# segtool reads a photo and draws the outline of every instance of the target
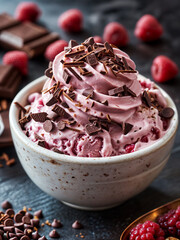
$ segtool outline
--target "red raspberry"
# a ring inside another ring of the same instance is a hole
[[[61,15],[60,16],[58,20],[58,26],[62,28],[64,31],[71,32],[80,32],[82,28],[83,19],[83,15],[81,11],[77,9],[71,9],[65,12]]]
[[[103,39],[108,42],[114,45],[119,47],[122,46],[126,46],[129,40],[128,34],[126,28],[125,30],[124,26],[116,22],[112,22],[108,24],[107,24],[104,30]]]
[[[164,237],[165,234],[164,231],[160,228],[159,224],[156,223],[151,221],[146,221],[146,222],[142,224],[138,224],[136,227],[131,230],[130,235],[130,240],[162,240],[166,239]]]
[[[8,64],[12,65],[20,70],[20,71],[23,75],[27,75],[28,71],[28,57],[26,53],[22,51],[10,51],[6,53],[3,57],[3,64]]]
[[[96,44],[97,43],[103,43],[103,41],[101,37],[99,36],[95,36],[93,37]]]
[[[161,82],[159,83],[165,82],[173,78],[177,75],[179,70],[178,67],[175,62],[174,62],[169,58],[165,56],[161,55],[159,56],[157,56],[153,61],[151,68],[151,72],[153,79],[157,82]]]
[[[164,230],[165,234],[167,237],[170,236],[179,238],[180,236],[180,206],[175,210],[171,210],[167,213],[159,217],[157,220],[162,229]]]
[[[163,32],[163,30],[162,26],[154,16],[147,14],[140,18],[136,24],[135,30],[134,32],[135,36],[141,40],[146,42],[151,41],[152,41],[156,40],[160,38]]]
[[[146,136],[142,136],[141,138],[141,142],[146,142],[147,144],[148,140],[148,137]]]
[[[58,40],[52,43],[46,48],[45,55],[46,59],[50,60],[48,61],[53,61],[56,55],[63,51],[64,49],[64,47],[68,46],[68,43],[66,41],[62,40]]]
[[[20,20],[21,21],[29,21],[33,22],[37,20],[41,14],[41,11],[36,3],[32,2],[21,2],[17,7],[15,11],[15,15],[16,19]]]
[[[135,144],[127,144],[125,147],[125,152],[128,153],[134,152]]]

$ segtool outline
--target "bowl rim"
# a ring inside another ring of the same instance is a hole
[[[61,162],[83,164],[91,164],[95,165],[102,164],[114,164],[119,162],[130,161],[143,156],[148,155],[153,152],[162,147],[172,138],[173,138],[177,130],[178,126],[178,113],[175,104],[169,95],[160,87],[156,85],[161,91],[163,95],[166,99],[168,101],[168,105],[173,108],[175,113],[172,119],[168,130],[166,134],[161,138],[151,145],[139,150],[132,153],[124,154],[115,156],[105,157],[85,157],[71,156],[54,152],[48,149],[42,148],[32,141],[25,135],[17,121],[17,112],[19,111],[14,102],[22,102],[23,96],[27,96],[27,94],[30,90],[38,85],[43,85],[43,84],[47,78],[46,76],[41,76],[25,86],[24,88],[20,90],[13,100],[10,107],[9,114],[9,119],[11,132],[14,131],[22,142],[26,145],[32,150],[42,155],[56,160]],[[147,79],[145,77],[139,74],[139,77]]]

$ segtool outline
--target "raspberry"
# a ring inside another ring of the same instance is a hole
[[[122,46],[126,46],[129,40],[128,34],[126,28],[125,30],[124,26],[116,22],[112,22],[108,24],[107,24],[104,30],[103,39],[108,42],[114,45],[119,47]]]
[[[16,19],[20,20],[21,21],[29,21],[33,22],[37,20],[41,14],[41,11],[36,3],[32,2],[21,2],[17,7],[15,11],[15,15]]]
[[[103,41],[101,37],[99,36],[95,36],[93,37],[95,42],[98,43],[103,43]]]
[[[135,36],[141,40],[146,42],[151,41],[152,41],[156,40],[160,38],[163,32],[163,30],[162,26],[154,16],[147,14],[140,18],[136,24],[135,30],[134,32]]]
[[[167,237],[170,236],[179,238],[180,236],[180,230],[179,232],[180,226],[180,206],[175,210],[171,210],[167,213],[159,217],[157,220],[162,229],[164,230],[165,234]]]
[[[64,47],[68,46],[68,43],[66,41],[62,40],[58,40],[52,43],[47,47],[45,52],[45,56],[49,61],[53,61],[56,55],[63,51],[64,49]]]
[[[161,55],[159,56],[157,56],[153,61],[151,68],[151,72],[153,79],[157,82],[158,82],[162,83],[167,81],[173,78],[177,75],[179,70],[178,71],[178,66],[169,58],[165,56]]]
[[[3,57],[3,64],[8,64],[12,65],[20,70],[20,71],[23,75],[27,75],[28,71],[28,57],[26,53],[22,51],[10,51],[6,53]]]
[[[148,140],[148,137],[146,136],[142,136],[141,138],[141,142],[146,142],[147,144]]]
[[[130,240],[163,240],[165,239],[164,236],[165,235],[163,231],[160,227],[159,224],[149,221],[146,221],[146,222],[142,224],[138,224],[136,227],[131,230],[130,235]]]
[[[77,9],[71,9],[65,12],[61,15],[60,16],[58,20],[58,26],[62,28],[64,31],[71,32],[80,32],[82,28],[83,19],[83,15],[81,11]]]
[[[127,144],[125,147],[125,152],[128,153],[134,152],[134,150],[135,144]]]

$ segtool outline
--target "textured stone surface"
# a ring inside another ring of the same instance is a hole
[[[119,21],[127,27],[130,37],[130,45],[124,49],[132,58],[136,62],[137,68],[141,74],[150,77],[150,68],[153,58],[159,54],[163,54],[172,58],[180,67],[180,32],[179,28],[180,12],[180,4],[179,0],[172,0],[171,2],[166,0],[143,0],[112,0],[98,1],[92,0],[82,1],[78,0],[74,1],[70,0],[52,0],[54,1],[39,0],[38,3],[43,12],[39,22],[43,25],[47,26],[51,31],[56,31],[66,40],[73,38],[80,42],[90,35],[102,35],[102,31],[105,24],[111,21]],[[6,199],[10,200],[13,204],[15,210],[18,210],[24,206],[30,207],[35,211],[40,208],[43,210],[45,218],[51,221],[55,218],[60,219],[64,227],[58,230],[61,235],[62,240],[82,239],[75,236],[81,232],[87,240],[118,240],[121,232],[129,223],[142,214],[162,204],[179,197],[180,176],[179,171],[180,167],[180,163],[179,159],[180,155],[180,132],[178,132],[173,151],[168,164],[158,178],[142,193],[118,207],[113,209],[99,212],[86,212],[70,208],[55,200],[48,196],[36,187],[30,180],[20,165],[13,147],[0,149],[0,153],[7,152],[11,157],[15,157],[17,162],[15,166],[0,169],[0,202]],[[149,44],[142,43],[134,37],[133,32],[136,21],[145,13],[149,13],[155,15],[163,25],[165,32],[162,39],[155,43]],[[57,24],[57,19],[60,13],[72,7],[79,7],[84,13],[85,18],[84,31],[79,34],[67,34],[58,29]],[[29,75],[23,82],[22,87],[39,76],[43,75],[44,71],[48,64],[42,57],[38,59],[31,60],[29,66]],[[180,106],[179,101],[180,83],[179,77],[171,82],[160,86],[167,91],[174,100],[179,110]],[[12,14],[18,2],[17,0],[9,1],[0,0],[0,12],[6,11]],[[71,225],[77,219],[84,225],[84,229],[80,230],[72,229]],[[48,238],[50,227],[46,226],[39,231]],[[4,51],[0,49],[0,58],[2,58]]]

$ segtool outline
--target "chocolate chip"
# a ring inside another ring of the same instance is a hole
[[[168,107],[165,108],[161,110],[163,111],[160,111],[159,115],[164,118],[168,119],[172,117],[174,114],[174,110],[172,108]]]
[[[33,216],[30,212],[26,212],[25,215],[26,216],[28,216],[31,220],[33,217]]]
[[[85,125],[85,129],[88,135],[92,135],[97,133],[97,132],[101,131],[101,126],[96,122],[92,122],[94,123],[90,123]]]
[[[37,216],[39,218],[43,218],[43,215],[42,210],[39,210],[34,212],[34,216]]]
[[[56,99],[53,95],[51,99],[50,97],[50,99],[46,104],[47,106],[51,106],[56,103],[58,102],[57,97]]]
[[[14,237],[12,237],[8,240],[18,240],[18,239],[15,235]]]
[[[1,203],[1,207],[4,209],[12,208],[12,204],[8,201],[6,199],[5,201]]]
[[[14,231],[14,226],[4,226],[4,228],[3,228],[5,232],[9,232],[13,233]]]
[[[123,131],[124,135],[128,134],[131,130],[133,127],[133,125],[129,123],[123,123],[122,126]]]
[[[24,229],[33,229],[33,225],[29,224],[24,224]]]
[[[24,225],[21,221],[20,223],[16,223],[14,224],[15,228],[21,229],[21,231],[24,227]]]
[[[31,223],[30,218],[27,216],[23,216],[22,221],[25,225],[26,224],[30,225]]]
[[[39,223],[40,223],[39,219],[31,219],[31,225],[33,225],[35,227],[39,227]]]
[[[22,210],[21,209],[18,213],[24,216],[25,216],[26,212],[27,211]],[[39,136],[36,134],[35,134],[35,135]]]
[[[64,69],[63,72],[63,77],[64,81],[68,84],[70,82],[71,76],[67,70],[68,69]]]
[[[37,240],[41,237],[38,232],[39,231],[34,231],[36,232],[33,232],[31,236],[32,236],[32,239]]]
[[[17,238],[16,234],[14,233],[9,233],[9,236],[11,239],[15,237]]]
[[[30,240],[30,238],[26,235],[25,235],[21,237],[20,240]]]
[[[13,218],[15,213],[14,210],[10,208],[6,210],[5,214],[6,214],[10,217],[12,218],[12,216]]]
[[[58,228],[62,227],[62,222],[61,224],[60,220],[54,219],[51,225],[53,226],[51,227]]]
[[[47,120],[43,123],[43,127],[46,132],[51,132],[53,129],[54,125],[52,121],[51,120]]]
[[[61,131],[65,129],[66,125],[63,121],[59,121],[57,124],[58,131],[59,130]]]
[[[83,227],[83,225],[77,220],[72,224],[72,228],[75,229],[82,229]]]
[[[48,78],[52,78],[53,76],[53,72],[52,68],[52,67],[45,70],[45,74]]]
[[[145,91],[144,90],[142,97],[143,102],[149,107],[151,107],[152,103],[151,105],[151,99],[149,97],[147,92]]]
[[[14,221],[11,219],[9,218],[5,220],[4,223],[5,226],[13,226],[14,225]]]
[[[18,233],[22,233],[23,235],[23,231],[15,227],[15,233],[17,234]]]
[[[74,40],[70,40],[68,45],[71,49],[72,48],[78,45],[78,43]]]
[[[52,111],[56,113],[58,115],[62,117],[66,115],[66,111],[62,108],[56,104],[52,109]]]
[[[30,237],[31,239],[32,229],[25,229],[24,231],[24,235],[26,235]]]
[[[60,236],[58,232],[54,229],[55,230],[52,230],[49,234],[50,237],[53,238],[59,238]]]
[[[85,89],[82,94],[83,95],[89,98],[93,98],[94,92],[92,88],[87,88],[89,89]]]
[[[90,54],[86,57],[87,61],[87,63],[91,65],[92,66],[94,66],[98,64],[98,61],[95,55],[96,54],[91,53],[93,54]]]
[[[45,122],[47,117],[47,113],[45,112],[41,112],[39,113],[31,113],[30,115],[33,120],[37,122]]]

